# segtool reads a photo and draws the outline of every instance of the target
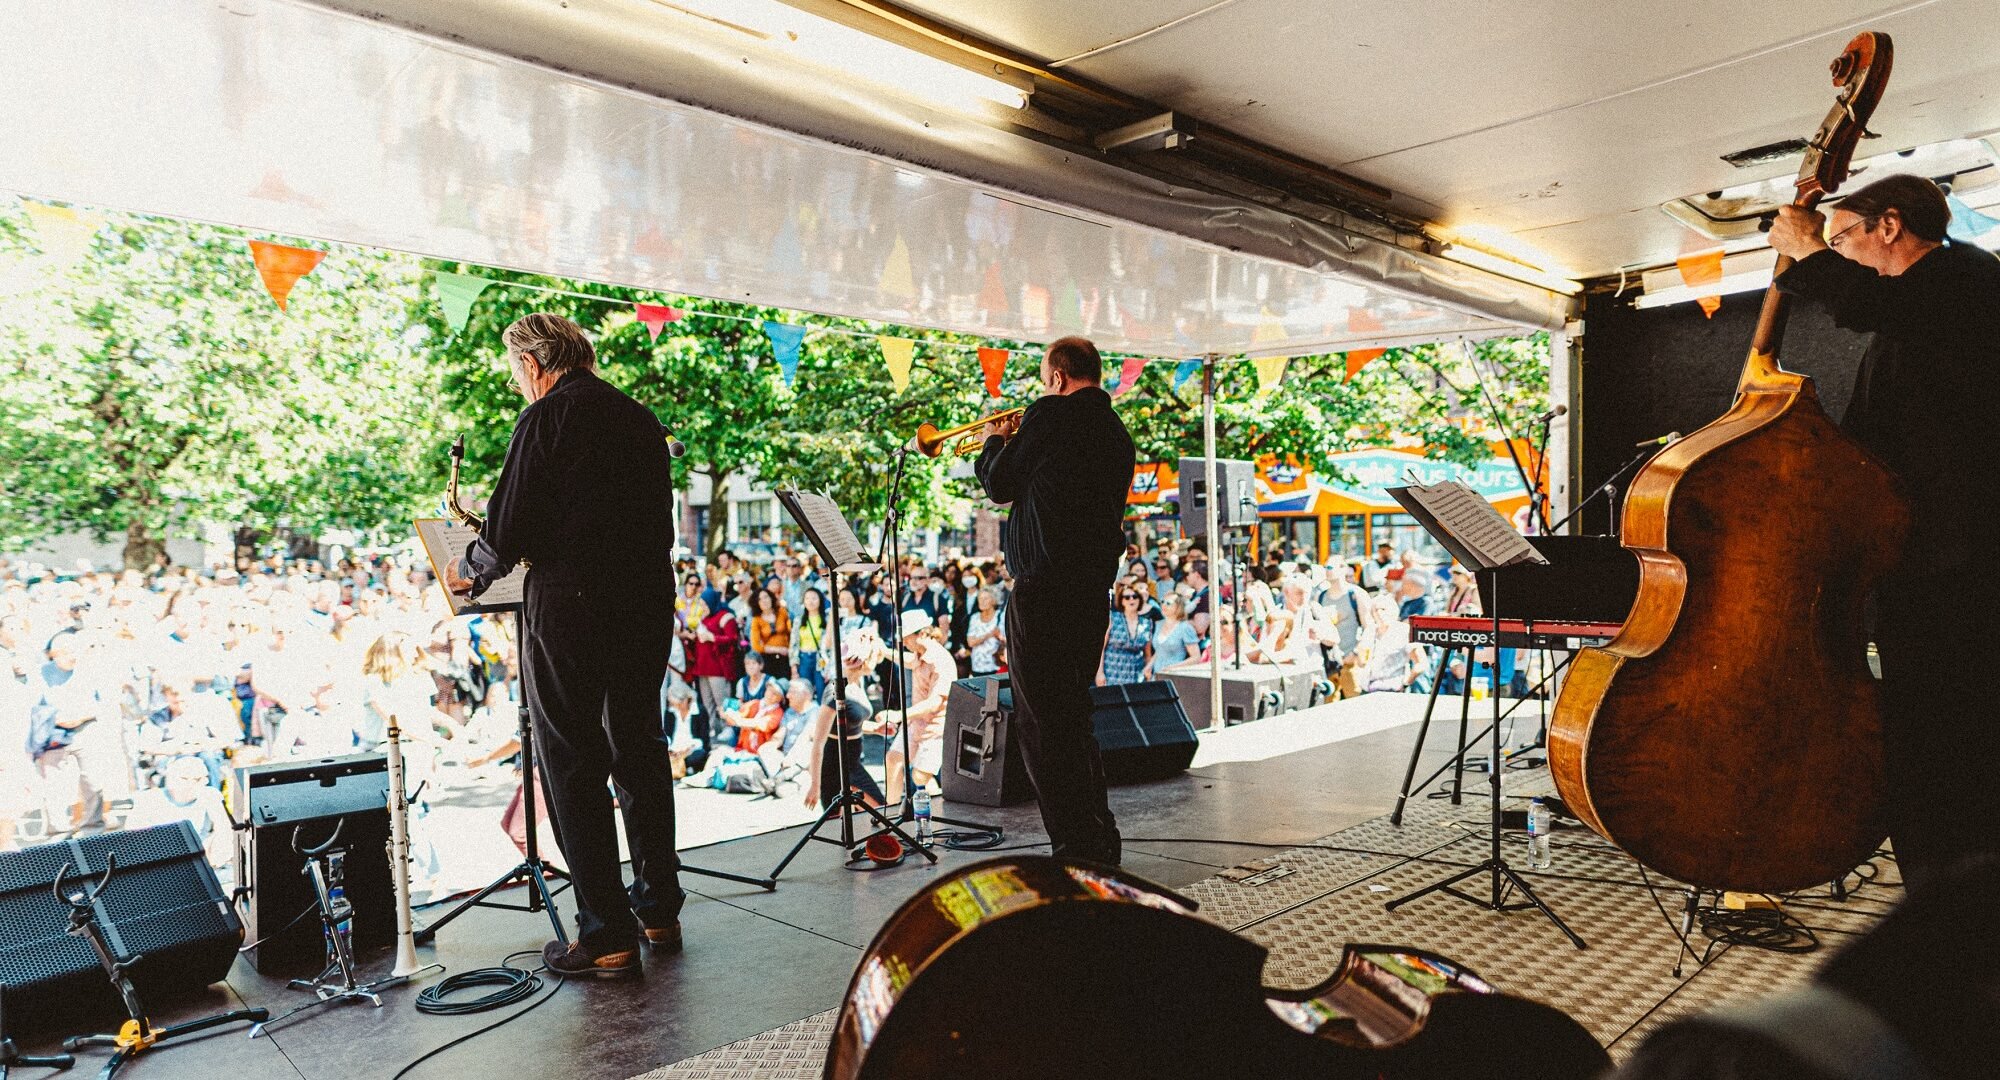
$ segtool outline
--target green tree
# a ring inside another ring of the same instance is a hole
[[[290,296],[290,311],[280,311],[262,287],[241,233],[200,224],[112,214],[84,258],[65,271],[37,252],[38,239],[21,214],[0,213],[0,259],[10,267],[0,310],[0,543],[13,544],[78,529],[103,539],[122,534],[127,566],[145,566],[161,556],[165,538],[204,522],[315,532],[329,528],[372,529],[408,516],[420,500],[414,433],[429,427],[436,382],[407,326],[422,267],[407,256],[339,246]]]

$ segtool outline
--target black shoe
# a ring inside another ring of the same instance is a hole
[[[681,952],[683,947],[681,925],[677,922],[665,927],[649,927],[644,929],[644,938],[653,951],[658,954],[671,954]]]
[[[568,977],[591,976],[609,978],[623,977],[637,974],[641,969],[636,949],[630,948],[607,952],[593,951],[579,941],[566,946],[561,941],[551,941],[545,945],[542,954],[544,965],[552,973]]]

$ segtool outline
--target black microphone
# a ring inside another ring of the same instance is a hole
[[[1557,417],[1567,414],[1567,405],[1557,404],[1554,408],[1538,417],[1532,422],[1537,425],[1548,423]]]
[[[1641,441],[1633,444],[1637,447],[1668,446],[1682,438],[1681,432],[1671,432],[1664,436]]]
[[[686,445],[676,438],[670,426],[662,422],[663,433],[670,458],[678,459],[684,457],[687,452]]]

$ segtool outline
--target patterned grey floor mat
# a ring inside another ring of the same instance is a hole
[[[1246,852],[1246,859],[1269,859],[1292,871],[1256,887],[1213,877],[1179,890],[1202,904],[1202,915],[1270,948],[1264,982],[1275,987],[1309,986],[1325,978],[1346,944],[1357,941],[1422,946],[1455,958],[1504,989],[1553,1004],[1570,1013],[1621,1058],[1659,1024],[1726,1003],[1760,997],[1803,982],[1832,949],[1872,926],[1902,896],[1895,865],[1884,858],[1870,864],[1875,877],[1838,901],[1824,888],[1792,898],[1786,910],[1813,929],[1822,944],[1816,953],[1790,954],[1742,946],[1716,947],[1705,966],[1688,959],[1679,978],[1673,973],[1680,942],[1661,906],[1678,921],[1684,893],[1655,874],[1648,889],[1635,862],[1582,828],[1558,831],[1549,870],[1526,872],[1526,847],[1519,836],[1503,835],[1503,852],[1536,891],[1590,946],[1580,951],[1537,911],[1496,913],[1435,893],[1391,912],[1383,904],[1481,860],[1490,848],[1481,789],[1469,775],[1466,801],[1415,799],[1399,827],[1380,817],[1287,852]],[[642,1080],[810,1080],[819,1076],[835,1013],[830,1010],[648,1073]],[[1524,796],[1549,790],[1545,771],[1509,774],[1508,789]],[[1484,877],[1464,884],[1474,895],[1486,895]],[[1709,943],[1697,928],[1692,945],[1703,950]]]

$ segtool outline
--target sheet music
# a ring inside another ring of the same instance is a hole
[[[1548,562],[1490,503],[1459,481],[1446,481],[1432,485],[1413,485],[1406,490],[1437,520],[1440,526],[1485,564],[1474,569],[1486,569],[1532,562],[1544,564]]]
[[[782,491],[778,494],[811,540],[830,569],[872,562],[839,509],[828,497],[817,493],[802,491]]]
[[[478,536],[478,531],[470,525],[452,519],[425,518],[414,521],[418,536],[426,551],[438,589],[443,590],[453,615],[519,607],[523,602],[527,567],[519,564],[506,576],[494,582],[474,601],[446,589],[446,568],[453,559],[462,559],[467,548]],[[461,566],[460,575],[470,576]]]

